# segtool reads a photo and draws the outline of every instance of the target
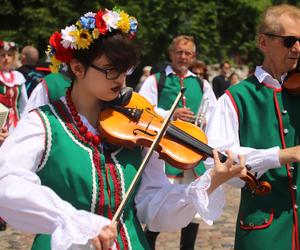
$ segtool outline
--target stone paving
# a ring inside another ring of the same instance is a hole
[[[203,222],[200,225],[195,250],[232,250],[233,248],[235,227],[235,221],[238,208],[240,190],[225,185],[226,197],[226,204],[224,213],[219,220],[215,222],[213,226],[209,226]],[[33,236],[29,234],[24,234],[9,227],[5,232],[0,231],[0,250],[29,250],[32,242]],[[161,233],[158,237],[156,250],[179,250],[179,244],[180,232],[175,232],[173,233]]]

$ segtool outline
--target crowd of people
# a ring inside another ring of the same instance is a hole
[[[120,140],[104,137],[103,128],[99,127],[100,111],[111,106],[133,122],[142,117],[140,107],[127,109],[114,106],[127,106],[133,94],[131,89],[126,87],[126,78],[138,64],[140,52],[133,41],[138,25],[137,19],[120,9],[101,9],[96,12],[89,12],[78,18],[77,22],[51,35],[47,55],[50,61],[49,70],[38,66],[40,52],[31,45],[22,48],[20,59],[21,66],[17,64],[18,46],[12,41],[0,41],[0,103],[6,107],[7,117],[0,130],[0,230],[5,230],[7,223],[18,229],[35,234],[32,249],[63,249],[84,247],[88,249],[155,249],[156,239],[160,232],[181,230],[180,250],[194,249],[200,221],[204,221],[210,225],[221,216],[225,203],[222,185],[226,183],[241,189],[241,201],[236,223],[235,250],[285,249],[300,250],[298,215],[300,200],[297,190],[300,180],[298,173],[300,158],[300,117],[297,112],[300,102],[299,96],[289,92],[285,87],[285,80],[290,72],[297,68],[300,55],[300,8],[291,5],[283,4],[267,8],[262,16],[257,32],[258,46],[264,57],[262,64],[257,66],[254,72],[244,80],[232,69],[230,59],[220,63],[219,74],[210,80],[208,67],[198,54],[196,44],[193,37],[186,35],[175,36],[168,49],[169,61],[160,67],[148,66],[143,67],[143,74],[135,90],[153,105],[155,116],[163,120],[171,116],[171,120],[193,125],[198,132],[204,134],[211,151],[205,152],[207,160],[194,163],[193,168],[177,167],[186,163],[160,159],[160,152],[153,152],[131,197],[127,200],[127,193],[148,150],[137,142],[133,147],[120,146]],[[256,195],[243,180],[249,171],[260,181],[270,182],[271,192],[265,196]],[[199,141],[188,134],[183,142],[199,154]],[[152,133],[152,121],[147,121],[146,131],[138,130],[148,135]],[[172,110],[174,102],[182,89],[186,89],[177,106]],[[126,203],[118,219],[113,218],[124,199]],[[177,128],[170,137],[183,133]]]

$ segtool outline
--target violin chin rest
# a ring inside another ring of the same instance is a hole
[[[129,102],[132,96],[133,90],[131,87],[123,87],[120,91],[120,92],[117,98],[109,102],[107,102],[105,103],[105,107],[118,106],[126,106]]]

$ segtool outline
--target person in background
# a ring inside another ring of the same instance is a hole
[[[228,81],[230,85],[231,86],[237,84],[240,80],[238,74],[234,72],[232,72],[228,79]]]
[[[28,100],[25,110],[25,112],[29,112],[34,109],[54,101],[60,99],[60,97],[65,96],[67,90],[71,85],[71,79],[66,75],[64,73],[56,72],[57,73],[52,73],[48,74],[43,78],[42,78],[40,82],[33,91],[29,99]]]
[[[214,92],[217,99],[224,94],[225,90],[230,86],[228,81],[228,77],[230,73],[231,67],[230,63],[227,61],[225,61],[220,64],[220,74],[213,78],[212,83],[212,87]]]
[[[221,184],[234,176],[245,176],[244,158],[240,156],[240,163],[234,163],[230,151],[228,160],[222,164],[214,151],[215,167],[188,185],[171,185],[164,173],[164,161],[160,160],[157,153],[153,154],[135,191],[116,224],[111,221],[122,201],[142,162],[142,149],[137,145],[133,150],[111,145],[103,140],[99,124],[100,111],[106,103],[115,100],[123,101],[118,97],[125,84],[126,76],[138,63],[138,53],[132,40],[137,30],[137,20],[118,7],[112,10],[101,9],[96,12],[89,12],[80,17],[74,24],[62,29],[51,36],[47,52],[51,60],[50,70],[57,72],[62,68],[66,68],[72,79],[71,85],[64,96],[57,100],[28,113],[21,120],[13,134],[9,136],[0,149],[0,213],[7,222],[19,229],[36,234],[32,249],[39,250],[65,250],[73,247],[77,249],[81,247],[107,250],[112,248],[140,250],[149,248],[140,223],[146,224],[153,231],[174,231],[187,225],[198,211],[203,220],[211,224],[222,212],[224,201]]]
[[[135,87],[135,91],[138,92],[141,87],[141,86],[147,77],[150,76],[151,72],[150,74],[152,67],[150,66],[146,66],[144,67],[143,68],[143,73],[139,80],[139,82],[137,86]]]
[[[43,77],[44,73],[36,69],[39,59],[39,51],[34,47],[29,45],[22,48],[21,52],[21,56],[20,54],[21,62],[22,66],[17,69],[17,70],[23,74],[26,80],[25,84],[28,97],[30,97],[31,94],[33,90],[38,84]]]
[[[204,61],[200,60],[196,60],[191,64],[190,69],[191,71],[201,79],[204,80],[208,81],[208,72],[207,67]]]
[[[0,147],[6,139],[16,126],[20,118],[20,114],[23,110],[26,104],[27,100],[27,96],[25,86],[25,79],[22,74],[12,69],[15,61],[17,47],[14,42],[4,41],[0,40],[0,103],[9,109],[8,118],[3,128],[0,128]],[[0,231],[5,230],[6,228],[6,224],[4,220],[0,218]]]
[[[0,103],[9,108],[9,113],[7,123],[4,129],[5,131],[11,133],[16,126],[25,107],[27,102],[27,96],[25,86],[25,80],[24,76],[13,68],[13,63],[14,63],[17,50],[17,46],[14,42],[0,41]]]
[[[146,79],[140,89],[139,93],[143,96],[147,98],[149,102],[153,105],[156,112],[164,118],[166,117],[178,93],[182,87],[186,88],[185,94],[174,113],[173,120],[180,119],[188,122],[197,123],[197,116],[198,112],[201,108],[202,100],[206,100],[207,111],[204,116],[207,120],[216,102],[216,99],[209,83],[205,80],[198,78],[189,68],[195,59],[196,47],[193,37],[181,35],[174,38],[169,48],[169,55],[171,63],[157,73],[150,76]],[[166,163],[165,171],[171,182],[174,183],[189,184],[203,174],[204,168],[203,163],[199,163],[194,169],[186,170],[182,170],[174,167]],[[192,222],[181,230],[180,250],[194,249],[199,224]],[[155,245],[156,239],[159,234],[159,231],[152,231],[148,228],[145,232],[151,247],[151,249],[155,249]],[[205,123],[205,118],[203,122]]]
[[[299,194],[300,178],[299,172],[300,162],[300,132],[300,118],[299,114],[300,100],[299,96],[289,93],[284,87],[284,79],[288,72],[296,68],[300,53],[300,8],[285,4],[270,7],[263,13],[258,29],[258,46],[264,56],[262,65],[256,67],[254,74],[239,83],[229,88],[223,96],[219,99],[214,112],[209,120],[206,133],[208,138],[208,143],[211,147],[221,150],[229,148],[236,154],[246,154],[246,164],[252,167],[251,171],[257,174],[258,181],[266,181],[270,183],[272,189],[270,194],[263,196],[255,195],[237,179],[232,184],[242,187],[239,211],[236,225],[235,250],[263,250],[267,249],[280,250],[284,249],[293,250],[299,250],[299,214],[300,198]],[[289,150],[290,160],[281,154],[283,150]],[[211,162],[207,160],[207,168]]]

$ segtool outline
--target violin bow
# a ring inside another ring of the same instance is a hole
[[[130,185],[124,197],[112,219],[112,223],[116,223],[120,218],[126,205],[130,198],[137,185],[138,181],[140,180],[141,176],[155,149],[165,132],[172,116],[180,100],[183,96],[185,91],[186,91],[186,88],[181,88],[181,89],[176,98],[172,106],[168,115],[164,121],[160,130],[148,151],[141,164],[138,171]]]

